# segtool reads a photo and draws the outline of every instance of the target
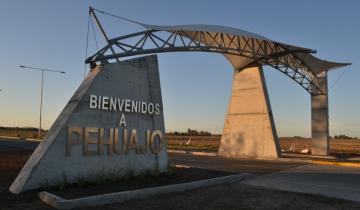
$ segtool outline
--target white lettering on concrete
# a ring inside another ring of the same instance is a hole
[[[120,100],[119,98],[117,99],[118,103],[119,111],[122,111],[123,109],[124,104],[124,100]]]
[[[131,100],[127,99],[125,101],[125,112],[129,112],[132,110],[130,108],[131,104]]]
[[[110,97],[110,110],[116,111],[117,107],[116,109],[117,102],[116,98]]]
[[[92,109],[96,109],[98,103],[97,102],[97,96],[95,95],[90,95],[90,99],[89,108]]]
[[[156,104],[149,102],[139,101],[127,99],[123,99],[114,97],[104,96],[99,96],[91,94],[90,97],[89,104],[89,108],[92,109],[116,111],[122,112],[133,113],[143,114],[158,115],[160,114],[160,104],[156,103]]]
[[[148,106],[148,112],[149,114],[153,114],[154,112],[154,105],[151,103],[149,103]]]
[[[119,125],[120,128],[121,126],[126,127],[126,123],[125,116],[124,114],[121,114]]]
[[[160,105],[159,104],[155,104],[155,115],[159,115],[160,111]]]
[[[144,114],[147,112],[147,106],[146,102],[142,102],[141,105],[141,113]]]
[[[103,96],[102,103],[102,109],[104,110],[108,110],[109,108],[108,109],[109,101],[109,97],[105,96]]]

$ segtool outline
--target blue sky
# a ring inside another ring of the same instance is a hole
[[[132,0],[124,1],[74,1],[36,0],[32,1],[0,0],[0,54],[2,66],[0,70],[0,126],[38,126],[40,77],[40,72],[20,70],[18,65],[24,65],[55,69],[66,71],[66,75],[58,74],[45,74],[44,93],[44,127],[48,129],[83,79],[88,9],[89,5],[105,11],[142,22],[161,25],[192,24],[215,24],[235,27],[260,34],[271,39],[294,45],[317,49],[317,56],[327,60],[351,62],[352,66],[329,73],[330,87],[343,71],[347,71],[329,92],[330,135],[343,133],[354,136],[360,136],[360,59],[360,2],[355,0],[351,1],[313,1],[309,0],[297,1],[204,1],[145,1]],[[221,132],[230,94],[232,70],[227,60],[219,54],[203,53],[168,53],[159,55],[159,63],[166,125],[166,130],[184,130],[188,128],[207,130],[216,133]],[[265,75],[276,125],[279,136],[310,136],[310,96],[301,87],[278,71],[265,67]],[[119,36],[139,29],[134,25],[105,16],[99,15],[110,37]],[[92,37],[90,37],[89,53],[95,52],[96,48]],[[98,34],[101,47],[105,43]]]

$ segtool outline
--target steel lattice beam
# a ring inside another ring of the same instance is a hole
[[[290,50],[278,43],[241,36],[236,36],[218,32],[212,33],[201,31],[190,32],[179,30],[175,30],[170,32],[166,32],[157,30],[147,30],[141,32],[130,34],[109,40],[109,44],[87,59],[85,63],[92,63],[106,61],[131,56],[146,54],[165,52],[190,51],[212,52],[240,56],[252,59],[256,62],[273,67],[286,75],[296,82],[312,95],[323,94],[327,92],[318,78],[304,62],[295,55],[299,52],[308,52],[308,50]],[[112,49],[115,49],[115,54]]]

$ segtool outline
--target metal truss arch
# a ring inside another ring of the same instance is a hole
[[[191,51],[220,53],[226,56],[232,55],[248,59],[251,62],[257,62],[263,65],[268,65],[278,70],[286,75],[304,88],[308,92],[313,95],[320,94],[326,94],[326,89],[323,88],[316,75],[297,55],[297,53],[312,53],[315,51],[304,48],[296,48],[268,40],[236,35],[221,32],[191,31],[180,30],[166,31],[151,29],[122,36],[108,40],[108,44],[86,60],[86,63],[108,62],[109,60],[145,54],[168,52],[172,52]]]

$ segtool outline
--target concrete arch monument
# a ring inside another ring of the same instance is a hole
[[[53,124],[44,140],[36,149],[10,187],[10,192],[17,193],[38,188],[43,184],[55,185],[65,179],[69,182],[75,182],[78,177],[88,176],[95,172],[110,173],[114,170],[119,170],[122,175],[130,172],[141,173],[158,173],[167,169],[167,161],[166,142],[158,64],[156,55],[119,61],[120,58],[165,52],[190,51],[221,53],[229,60],[234,69],[232,91],[218,155],[229,156],[263,158],[278,158],[281,154],[262,68],[263,65],[268,65],[282,72],[311,94],[312,118],[312,155],[327,155],[329,135],[328,113],[327,71],[349,64],[330,62],[313,57],[314,50],[281,43],[247,31],[223,26],[203,25],[155,26],[128,20],[144,27],[146,30],[110,39],[108,38],[100,24],[98,24],[108,44],[86,60],[91,66],[90,72]],[[98,23],[94,10],[90,7],[90,12]]]
[[[227,156],[250,156],[258,158],[277,158],[280,154],[280,150],[262,68],[264,64],[280,71],[300,85],[311,95],[312,117],[312,155],[327,155],[329,142],[328,107],[327,72],[334,69],[348,65],[348,63],[337,63],[319,59],[312,55],[316,50],[290,45],[272,40],[260,35],[240,29],[215,25],[189,25],[167,26],[150,25],[126,19],[126,20],[144,27],[144,31],[129,34],[108,40],[108,44],[86,60],[86,63],[107,62],[111,60],[131,56],[165,52],[188,51],[196,51],[220,53],[226,57],[234,68],[234,74],[232,92],[224,127],[219,154]]]

